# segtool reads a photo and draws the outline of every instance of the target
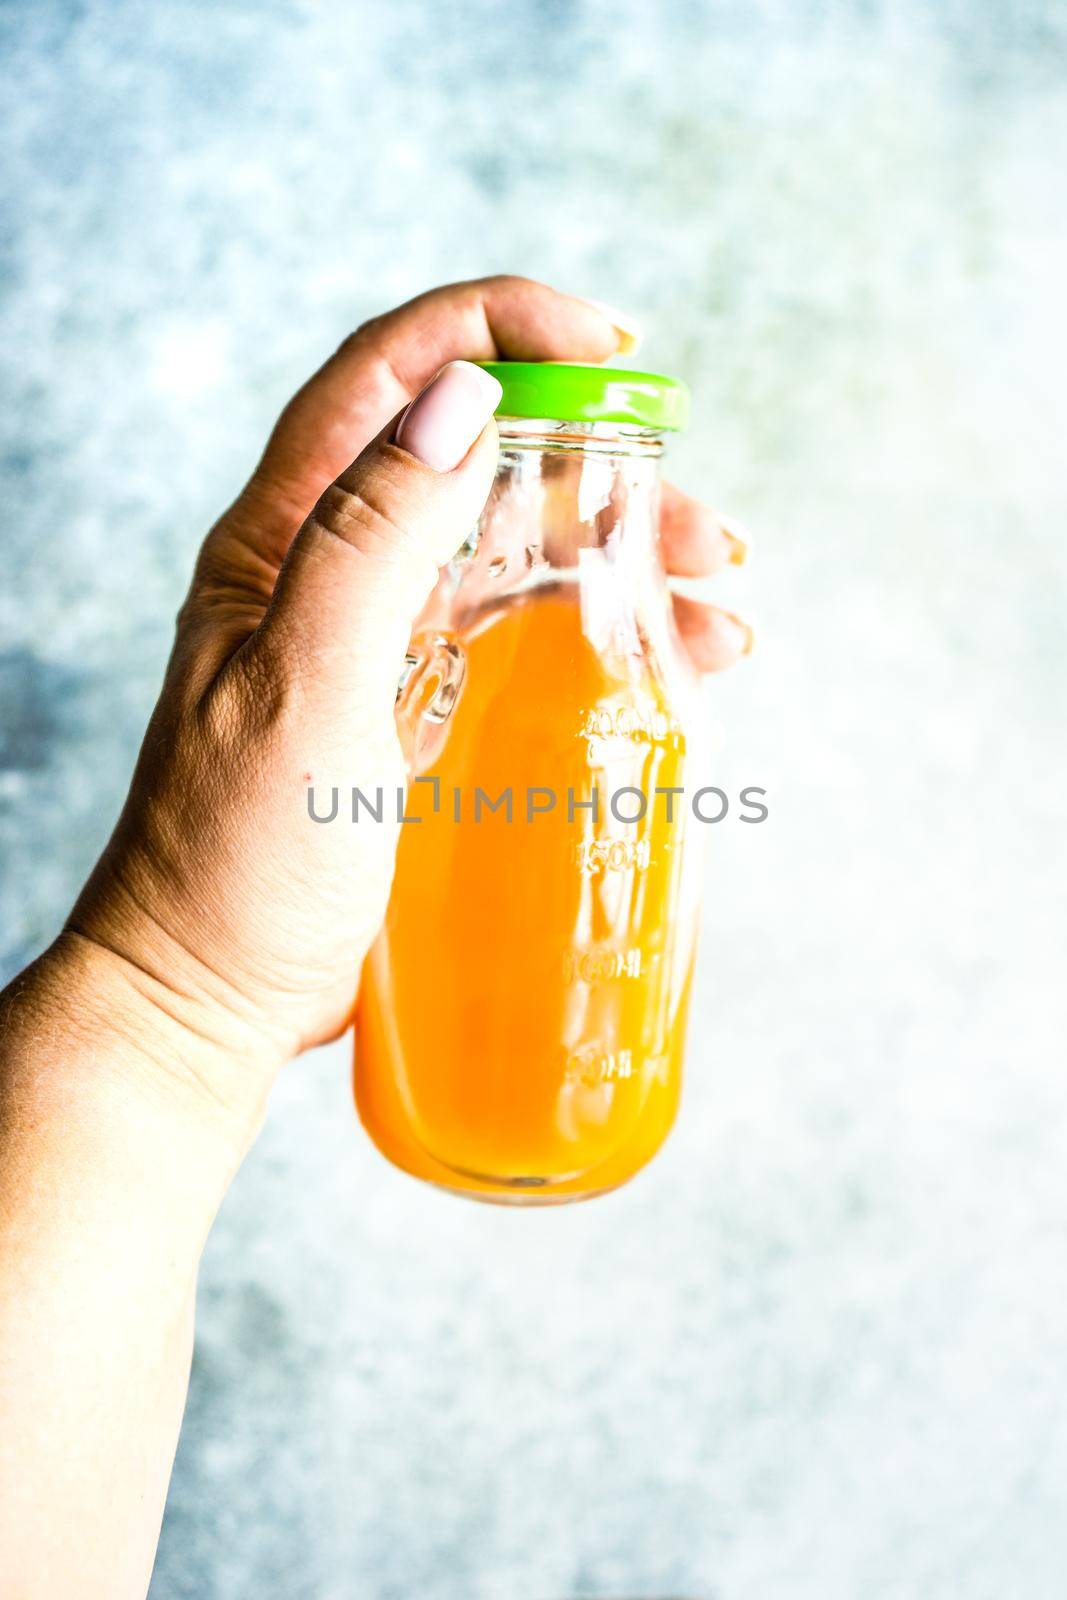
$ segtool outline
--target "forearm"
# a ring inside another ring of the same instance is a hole
[[[268,1078],[250,1073],[244,1103],[224,1106],[200,1086],[217,1080],[217,1049],[148,1000],[118,961],[67,937],[0,997],[0,1589],[18,1600],[49,1600],[66,1595],[114,1600],[143,1596],[147,1588],[187,1386],[196,1273],[207,1232],[230,1179],[258,1125]]]

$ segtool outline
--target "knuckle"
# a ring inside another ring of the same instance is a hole
[[[402,553],[411,540],[411,533],[402,520],[398,519],[388,503],[388,496],[383,490],[363,485],[357,490],[340,482],[330,485],[320,498],[313,519],[325,533],[337,538],[366,556],[383,559],[392,559]]]
[[[485,285],[501,291],[520,291],[535,287],[534,280],[520,274],[498,273],[489,276],[484,281]]]
[[[384,314],[378,314],[364,321],[346,335],[338,348],[338,353],[345,355],[357,354],[365,350],[368,344],[373,344],[384,320]]]

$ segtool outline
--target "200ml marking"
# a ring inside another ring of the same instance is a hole
[[[675,716],[661,708],[623,705],[616,707],[594,706],[581,713],[582,721],[579,736],[589,741],[611,739],[625,739],[639,743],[651,743],[675,749],[684,748],[684,730]]]

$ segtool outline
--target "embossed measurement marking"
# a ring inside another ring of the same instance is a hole
[[[661,707],[649,706],[621,705],[589,707],[583,712],[579,736],[589,740],[620,739],[669,745],[679,749],[685,740],[682,726],[674,715]]]
[[[628,871],[647,872],[652,860],[650,842],[647,838],[637,839],[583,839],[574,846],[574,862],[583,874],[589,876],[608,871]]]
[[[627,1047],[613,1052],[603,1052],[591,1045],[576,1050],[568,1057],[564,1071],[565,1082],[573,1085],[588,1088],[629,1080],[634,1074],[633,1052]]]
[[[640,947],[635,946],[620,950],[607,949],[579,951],[570,950],[564,953],[564,981],[568,984],[578,983],[591,984],[619,979],[640,979],[644,974],[643,952]]]

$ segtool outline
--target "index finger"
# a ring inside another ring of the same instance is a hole
[[[531,280],[512,276],[498,276],[436,288],[369,322],[350,335],[285,408],[249,486],[250,493],[283,505],[290,538],[323,491],[442,366],[453,359],[504,359],[602,361],[626,345],[631,329],[614,323],[607,309]]]

